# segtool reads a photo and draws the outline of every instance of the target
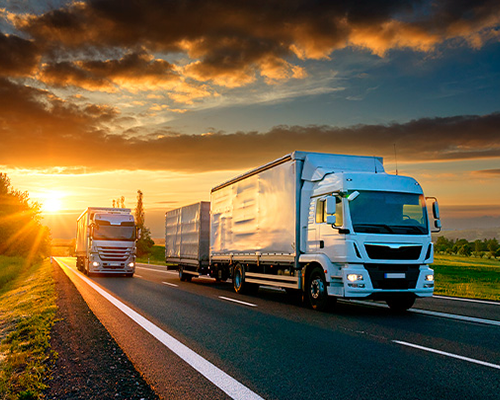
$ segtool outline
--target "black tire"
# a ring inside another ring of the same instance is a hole
[[[245,272],[243,266],[240,265],[242,264],[238,264],[234,267],[233,272],[233,278],[232,276],[233,287],[236,293],[243,294],[246,292],[245,277]]]
[[[83,265],[83,269],[84,269],[83,273],[88,276],[90,276],[89,263],[88,257],[87,259],[86,257],[82,260],[84,260]]]
[[[326,310],[329,302],[326,281],[322,269],[318,267],[314,267],[308,276],[306,288],[306,295],[308,299],[310,306],[314,309],[320,311]]]
[[[237,264],[234,268],[232,277],[233,287],[236,293],[241,294],[254,294],[259,290],[259,285],[254,283],[249,283],[245,281],[245,272],[244,268],[241,264]]]
[[[393,312],[400,313],[405,312],[413,306],[415,302],[415,297],[411,297],[406,296],[402,297],[396,297],[385,300],[387,304]]]
[[[181,281],[185,281],[190,282],[192,278],[192,275],[184,272],[184,268],[183,267],[179,267],[179,277]]]

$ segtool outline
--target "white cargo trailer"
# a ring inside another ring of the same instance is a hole
[[[165,255],[167,262],[174,263],[179,265],[179,273],[181,280],[190,280],[194,275],[207,274],[209,263],[209,240],[210,224],[209,220],[210,202],[201,202],[167,212],[165,218]],[[186,273],[183,272],[186,265]]]
[[[250,171],[212,189],[210,208],[210,250],[208,266],[201,270],[196,266],[179,262],[182,275],[206,273],[218,279],[232,278],[235,291],[239,293],[254,291],[261,285],[275,286],[302,293],[315,309],[324,309],[329,299],[344,298],[354,299],[367,298],[386,300],[390,307],[399,310],[411,308],[416,297],[433,296],[434,275],[428,264],[433,263],[433,249],[430,224],[422,189],[414,178],[386,174],[381,158],[305,152],[297,151]],[[434,198],[432,208],[435,229],[440,229],[438,202]]]
[[[87,274],[99,273],[114,274],[124,274],[132,278],[135,271],[136,245],[138,231],[131,210],[122,208],[88,207],[80,216],[77,221],[76,247],[75,251],[77,258],[77,268]]]

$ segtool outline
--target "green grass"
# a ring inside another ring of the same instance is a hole
[[[144,263],[148,263],[148,257],[149,259],[149,263],[154,264],[166,265],[165,264],[165,246],[158,245],[154,245],[152,249],[152,253],[148,256],[140,257],[137,258],[137,262]]]
[[[5,400],[20,399],[36,399],[41,398],[42,392],[46,387],[43,380],[49,375],[50,361],[50,331],[54,321],[56,309],[54,284],[50,262],[46,260],[42,262],[27,266],[18,258],[0,257],[0,282],[7,282],[0,286],[0,392]]]
[[[440,295],[496,300],[500,300],[500,261],[491,259],[487,259],[436,254],[434,262],[431,267],[435,272],[435,280],[436,284],[434,293]]]

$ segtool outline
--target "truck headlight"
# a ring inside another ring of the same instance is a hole
[[[425,281],[432,282],[434,282],[434,275],[430,274],[425,276]]]
[[[136,265],[135,264],[134,262],[130,262],[128,265],[128,267],[132,268]]]
[[[93,267],[99,267],[100,263],[95,261],[92,263]]]
[[[363,280],[363,275],[357,274],[348,274],[347,277],[348,280],[352,282],[358,281],[359,280]]]

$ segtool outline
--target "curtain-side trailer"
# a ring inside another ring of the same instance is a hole
[[[165,260],[179,263],[181,278],[205,273],[218,279],[232,278],[234,288],[237,293],[256,291],[260,285],[275,286],[302,293],[314,309],[324,309],[329,299],[344,298],[356,299],[368,298],[385,300],[391,308],[401,310],[411,308],[416,297],[432,296],[434,285],[434,273],[428,266],[433,260],[430,219],[434,219],[434,228],[440,229],[439,212],[436,199],[432,199],[432,214],[429,218],[422,189],[414,178],[386,174],[381,158],[305,152],[296,151],[213,188],[211,192],[210,213],[205,207],[206,219],[210,219],[210,232],[206,230],[197,237],[210,241],[209,259],[198,265],[185,263],[167,256]]]

